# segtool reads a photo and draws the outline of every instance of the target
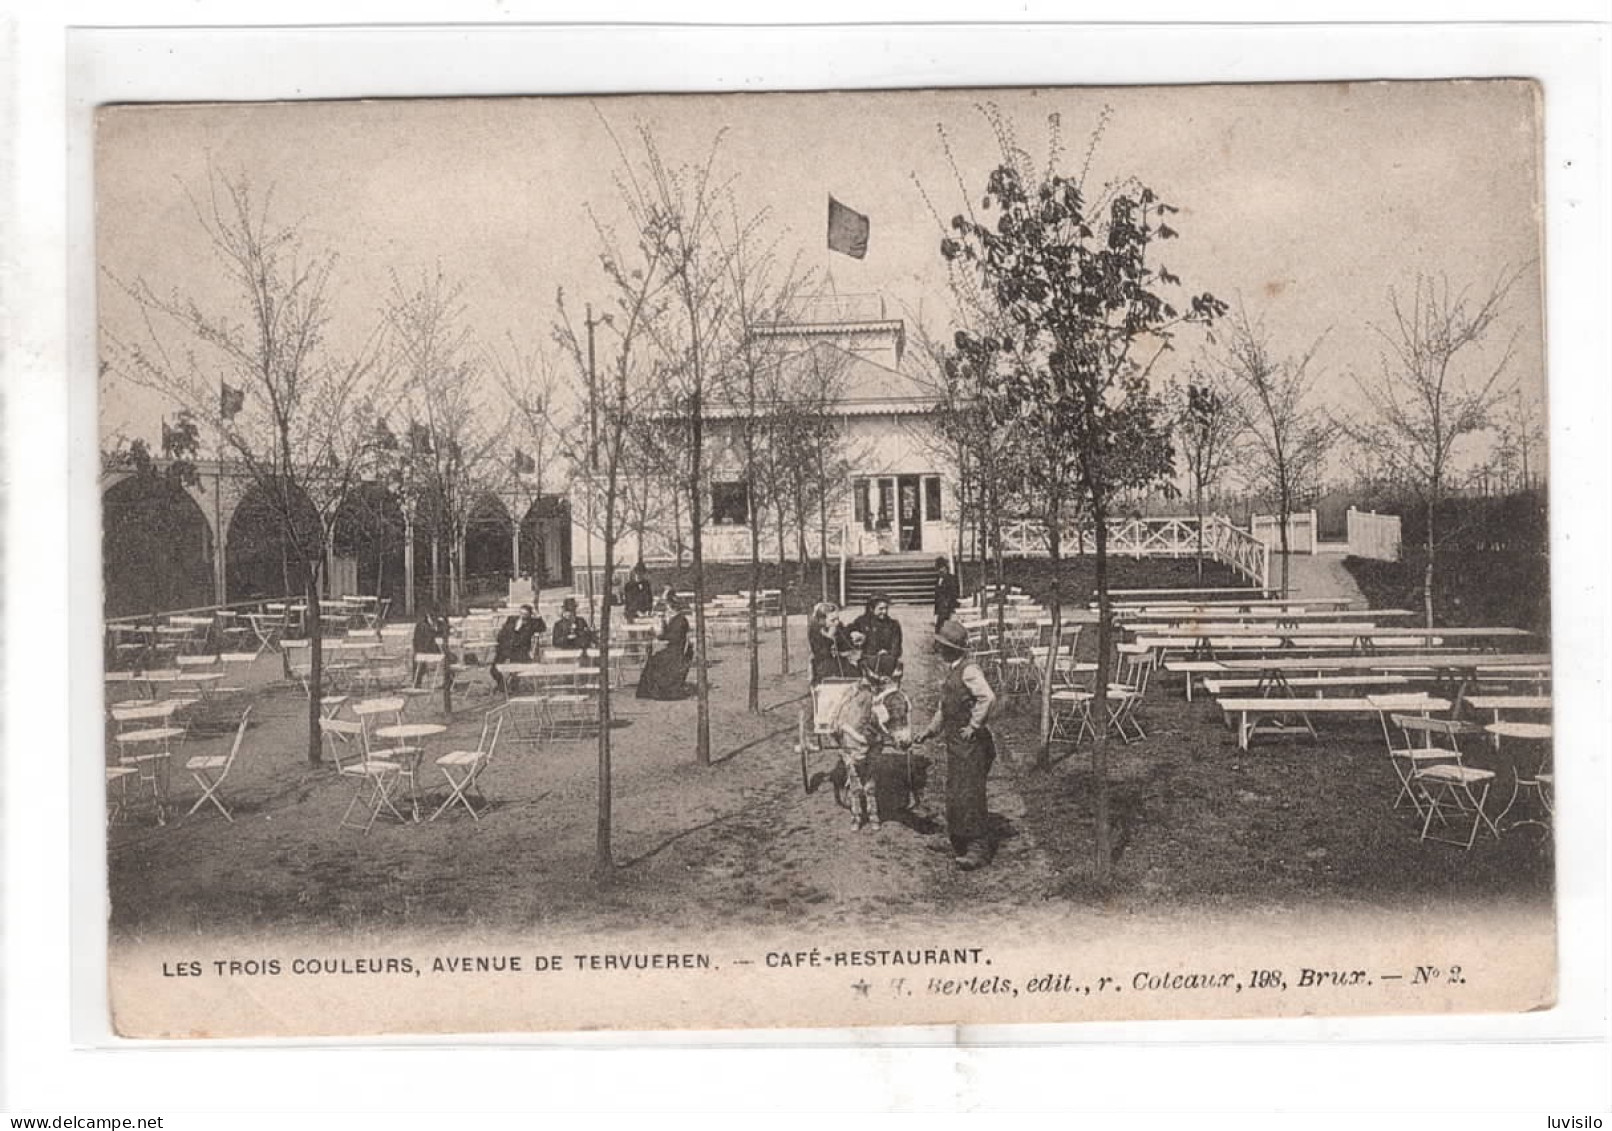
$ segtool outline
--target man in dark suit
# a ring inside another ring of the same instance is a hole
[[[950,571],[947,558],[941,556],[936,559],[937,576],[934,603],[937,633],[945,622],[953,616],[960,602],[958,578]]]

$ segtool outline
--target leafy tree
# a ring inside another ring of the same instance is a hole
[[[940,249],[944,258],[973,266],[1001,318],[999,336],[958,330],[957,351],[982,366],[989,355],[1000,356],[990,405],[995,420],[1016,420],[1043,474],[1068,466],[1070,480],[1048,483],[1044,515],[1060,514],[1066,489],[1083,494],[1094,525],[1099,614],[1098,668],[1094,710],[1105,725],[1112,634],[1107,572],[1107,520],[1118,491],[1167,476],[1173,461],[1165,413],[1147,384],[1151,367],[1168,346],[1173,329],[1187,322],[1208,322],[1224,309],[1210,294],[1195,295],[1180,310],[1161,293],[1180,281],[1157,261],[1159,245],[1177,235],[1165,219],[1177,210],[1135,180],[1109,186],[1089,200],[1080,177],[1034,168],[999,117],[993,118],[1004,159],[988,176],[981,212],[956,216]],[[1108,801],[1107,728],[1104,724],[1095,745],[1097,873],[1106,879],[1111,865]],[[1054,520],[1048,527],[1056,579],[1062,523]],[[1054,634],[1060,629],[1061,602],[1055,579],[1051,599]],[[1044,737],[1040,761],[1049,761]]]

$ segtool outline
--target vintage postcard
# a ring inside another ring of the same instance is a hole
[[[1472,81],[102,106],[95,133],[109,1007],[119,1036],[185,1038],[944,1025],[1534,1011],[1556,1002],[1554,762],[1539,86]]]

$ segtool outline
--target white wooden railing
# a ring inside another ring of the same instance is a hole
[[[1195,516],[1110,519],[1108,526],[1108,551],[1115,556],[1189,558],[1198,553],[1198,523]],[[1253,586],[1267,588],[1269,573],[1269,548],[1218,514],[1204,517],[1203,550],[1207,556],[1234,569]],[[1008,556],[1044,556],[1050,553],[1047,527],[1037,520],[1017,519],[1004,522],[1002,529],[1003,553]],[[1070,524],[1062,531],[1062,550],[1066,555],[1090,551],[1094,541],[1091,526]]]

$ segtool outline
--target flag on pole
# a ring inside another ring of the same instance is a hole
[[[220,403],[220,415],[225,419],[231,419],[244,408],[244,390],[232,386],[225,382],[221,382]]]
[[[517,475],[530,474],[536,472],[536,464],[533,458],[517,447],[514,451],[514,470]]]
[[[870,229],[869,218],[847,207],[830,195],[828,205],[827,243],[829,250],[836,251],[854,258],[861,259],[866,255]]]

